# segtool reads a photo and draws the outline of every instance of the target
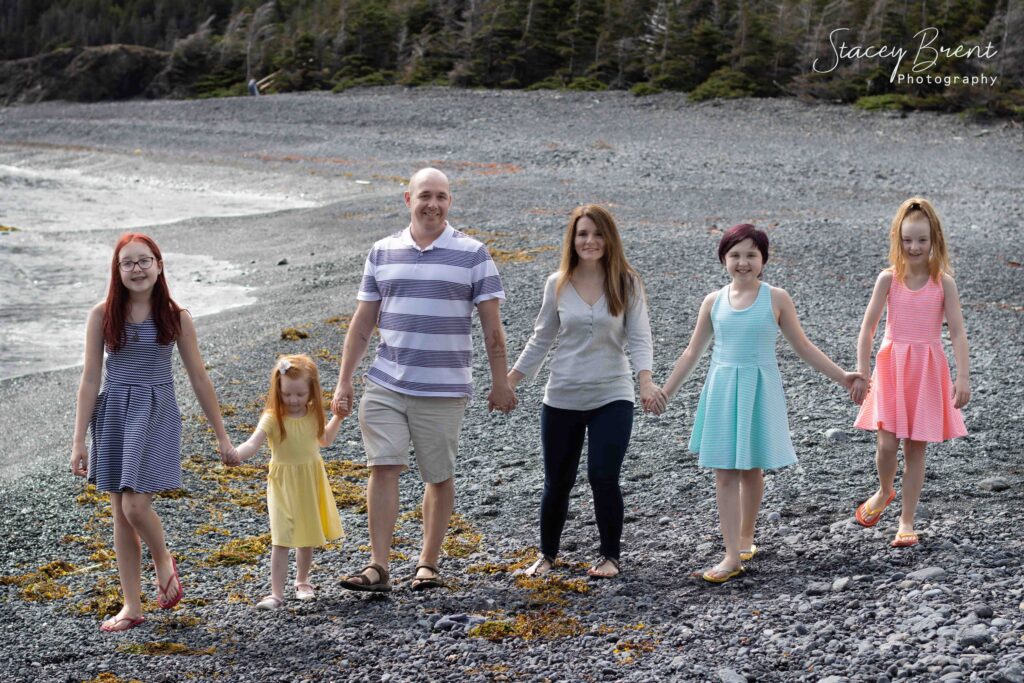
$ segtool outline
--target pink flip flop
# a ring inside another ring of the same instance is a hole
[[[157,603],[161,609],[171,609],[179,603],[183,596],[183,587],[181,583],[175,558],[172,556],[173,577],[169,578],[165,586],[161,586],[157,581],[158,595]],[[176,582],[177,586],[177,592],[175,597],[167,601],[165,597],[171,586],[172,581]]]

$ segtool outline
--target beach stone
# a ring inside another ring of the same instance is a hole
[[[834,675],[819,679],[819,683],[845,683],[848,679],[842,676]],[[832,663],[828,661],[828,657],[826,657],[826,664]]]
[[[839,577],[834,580],[831,587],[832,592],[840,592],[846,589],[851,580],[850,577]]]
[[[911,580],[924,582],[925,581],[933,581],[941,579],[945,577],[946,571],[940,567],[926,567],[907,574],[906,578]]]
[[[806,594],[811,596],[818,595],[824,595],[830,592],[832,588],[832,584],[825,582],[811,582],[806,589]]]
[[[826,440],[832,443],[846,443],[850,441],[849,435],[841,429],[832,428],[825,431]]]
[[[434,631],[450,631],[456,628],[467,629],[486,620],[482,617],[461,613],[443,616],[434,623],[433,628]]]
[[[781,521],[781,515],[778,511],[773,511],[767,514],[767,522],[777,523]]]
[[[283,258],[278,261],[277,261],[276,265],[280,266],[287,265],[288,265],[289,262],[287,258]]]
[[[958,640],[961,647],[980,646],[990,641],[991,637],[986,626],[979,624],[968,626],[968,627],[961,631]]]
[[[978,487],[983,490],[995,492],[998,492],[1006,490],[1010,488],[1009,482],[1003,477],[989,477],[978,482]]]
[[[973,608],[975,615],[982,619],[989,619],[993,617],[994,613],[993,609],[989,606],[985,604],[979,604]]]
[[[1024,669],[1019,663],[1015,663],[1004,669],[996,673],[990,680],[996,683],[1024,683]]]
[[[747,678],[733,669],[729,668],[722,668],[718,670],[719,680],[723,683],[747,683]]]

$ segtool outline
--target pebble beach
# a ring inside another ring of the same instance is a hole
[[[899,203],[915,193],[931,199],[945,223],[970,344],[972,399],[964,411],[969,436],[928,448],[917,548],[892,549],[900,498],[873,529],[859,527],[853,510],[876,489],[873,434],[853,428],[856,409],[843,390],[806,366],[780,337],[778,349],[798,465],[767,474],[755,557],[743,579],[712,587],[691,574],[718,562],[721,552],[713,479],[686,447],[709,354],[659,418],[638,412],[622,478],[626,509],[621,577],[612,581],[587,580],[584,571],[597,555],[597,533],[585,470],[581,467],[557,567],[547,580],[515,575],[535,558],[541,486],[539,411],[546,373],[519,386],[516,412],[487,414],[488,360],[475,323],[474,391],[461,432],[456,509],[440,566],[448,587],[420,594],[408,590],[421,538],[418,504],[423,486],[413,471],[402,476],[402,511],[391,561],[397,589],[384,597],[345,592],[336,583],[367,562],[366,471],[356,416],[345,419],[335,445],[323,451],[347,538],[314,554],[315,602],[288,600],[278,613],[253,610],[269,588],[269,530],[265,507],[266,450],[241,468],[225,469],[179,360],[175,360],[178,401],[182,408],[184,488],[156,500],[186,593],[176,609],[160,611],[144,559],[147,623],[121,635],[103,634],[97,623],[120,608],[108,502],[68,471],[79,367],[35,373],[0,381],[0,639],[5,641],[0,680],[9,681],[633,681],[1024,681],[1024,539],[1020,532],[1024,494],[1024,129],[1000,121],[980,123],[934,114],[889,115],[790,100],[745,100],[691,104],[684,96],[392,88],[232,99],[36,105],[0,109],[0,151],[7,163],[53,163],[65,154],[136,160],[185,184],[215,183],[271,197],[310,188],[306,203],[244,216],[198,216],[141,228],[166,250],[232,264],[231,282],[254,302],[197,318],[199,341],[233,441],[245,441],[258,420],[270,367],[278,353],[306,353],[318,360],[324,392],[331,392],[366,253],[374,241],[407,225],[401,185],[418,167],[436,165],[452,180],[451,223],[488,243],[506,288],[502,314],[512,363],[532,330],[546,276],[556,268],[566,216],[578,202],[609,206],[648,293],[657,381],[663,383],[690,336],[702,297],[728,282],[715,253],[722,230],[744,221],[767,230],[773,245],[764,280],[791,293],[807,336],[842,367],[853,370],[859,323],[888,250],[888,224]],[[87,239],[112,245],[121,229],[96,228]],[[80,233],[50,232],[54,239],[83,239]]]

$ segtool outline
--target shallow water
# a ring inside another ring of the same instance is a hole
[[[5,151],[0,151],[0,224],[18,229],[0,232],[0,379],[80,364],[84,345],[84,325],[89,308],[103,298],[108,283],[110,251],[109,232],[101,238],[94,231],[116,229],[135,229],[194,218],[249,215],[319,205],[315,199],[272,192],[245,191],[244,181],[229,169],[159,164],[131,157],[76,151]],[[255,291],[229,282],[242,271],[237,265],[200,254],[165,253],[165,269],[173,296],[197,317],[256,302]]]

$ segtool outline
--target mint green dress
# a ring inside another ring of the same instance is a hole
[[[776,342],[779,330],[771,304],[771,289],[762,282],[755,302],[746,309],[736,310],[729,303],[729,285],[720,291],[711,312],[714,335],[712,356],[706,380],[702,389],[688,450],[699,454],[699,464],[704,467],[742,470],[779,468],[796,463],[796,455],[791,441],[783,387],[776,356]]]

